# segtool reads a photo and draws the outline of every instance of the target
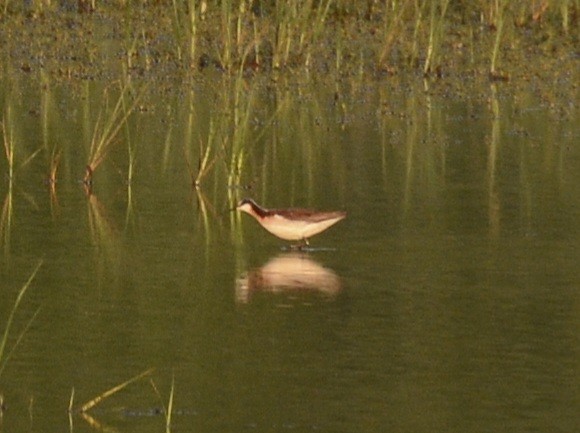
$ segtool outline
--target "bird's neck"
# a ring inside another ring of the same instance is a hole
[[[255,217],[262,219],[262,218],[266,217],[269,213],[266,209],[260,206],[254,202],[251,202],[251,207]]]

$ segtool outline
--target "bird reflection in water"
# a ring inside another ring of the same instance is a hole
[[[240,303],[248,303],[254,294],[261,293],[291,293],[306,292],[319,294],[328,297],[334,297],[341,291],[341,279],[331,270],[324,267],[303,254],[293,253],[278,256],[270,260],[262,267],[250,270],[236,279],[236,300]]]

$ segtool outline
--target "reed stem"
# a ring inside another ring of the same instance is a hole
[[[496,31],[490,62],[490,78],[493,80],[506,78],[501,74],[500,74],[497,68],[499,54],[501,41],[503,34],[505,19],[505,14],[509,0],[495,0],[495,25]]]

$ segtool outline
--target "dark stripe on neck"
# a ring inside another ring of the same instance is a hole
[[[261,207],[253,201],[250,201],[250,204],[255,213],[261,218],[265,218],[264,217],[269,215],[271,213],[266,209]]]

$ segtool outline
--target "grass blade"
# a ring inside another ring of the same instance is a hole
[[[69,401],[69,403],[68,412],[71,413],[74,405],[74,399],[75,391],[74,387],[72,387],[71,394]]]
[[[15,350],[17,348],[40,311],[39,307],[31,317],[11,348],[6,355],[0,366],[0,377],[8,361],[11,357]]]
[[[174,380],[175,378],[173,373],[172,378],[171,387],[169,399],[167,408],[166,419],[166,433],[170,433],[171,429],[171,421],[173,408],[174,390],[174,384],[175,386]]]
[[[113,387],[92,399],[80,407],[80,412],[82,413],[86,412],[97,405],[105,399],[127,387],[129,385],[146,376],[150,374],[154,371],[154,368],[151,368],[120,384]]]
[[[155,393],[159,399],[161,405],[165,416],[166,424],[166,433],[171,433],[171,422],[173,407],[174,393],[175,377],[173,372],[170,392],[169,399],[167,406],[163,403],[163,399],[153,379],[150,380],[150,383]]]
[[[4,356],[8,339],[15,314],[26,292],[31,284],[43,262],[41,260],[37,265],[32,273],[26,282],[22,287],[19,292],[13,307],[9,315],[4,333],[0,342],[0,377],[5,367],[7,361],[14,349],[19,343],[30,326],[32,320],[36,317],[38,310],[34,315],[18,338],[13,348],[8,352],[8,356]]]

